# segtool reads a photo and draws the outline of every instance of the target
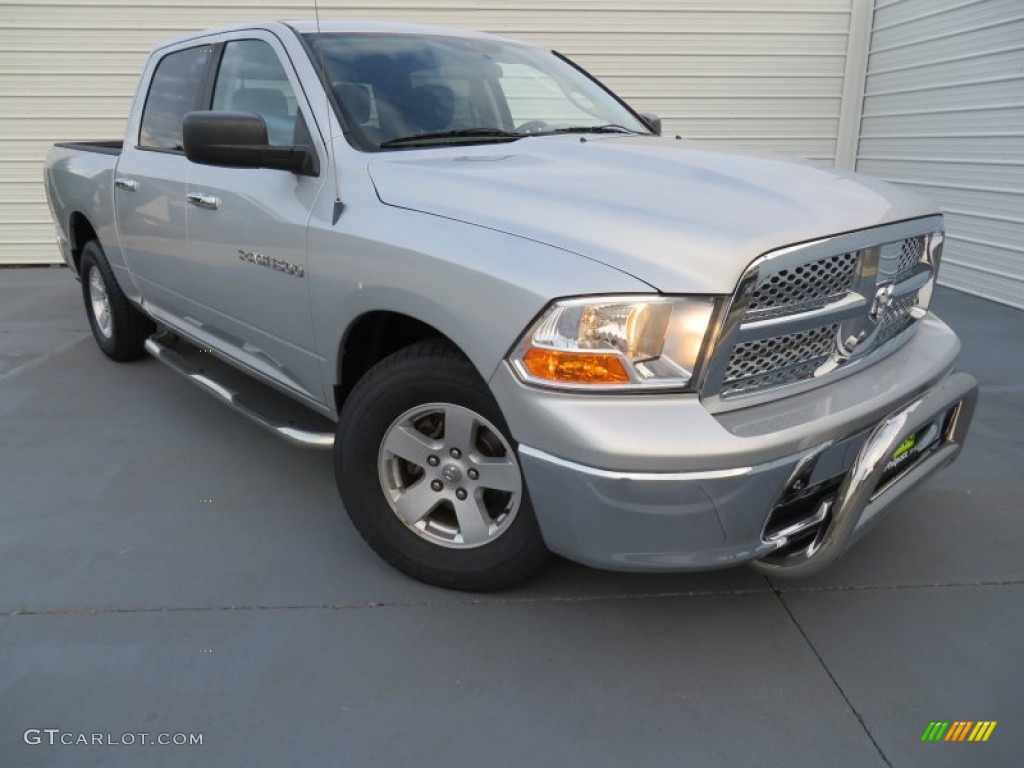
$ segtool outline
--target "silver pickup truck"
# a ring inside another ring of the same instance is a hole
[[[332,450],[344,508],[367,543],[396,568],[430,583],[472,591],[507,587],[540,569],[552,552],[600,568],[644,571],[697,570],[749,563],[770,574],[804,576],[832,563],[901,496],[958,455],[978,396],[974,378],[955,371],[959,340],[928,308],[943,246],[942,219],[928,202],[884,183],[829,169],[661,137],[659,118],[639,113],[559,53],[488,35],[409,25],[295,22],[247,25],[183,37],[154,50],[143,73],[123,141],[57,144],[48,159],[44,178],[63,256],[81,282],[86,312],[99,349],[118,362],[150,354],[261,425],[298,444]]]

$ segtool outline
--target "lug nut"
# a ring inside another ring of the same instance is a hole
[[[457,448],[451,448],[450,453],[451,457],[457,459],[461,458],[462,454],[461,450]]]
[[[479,472],[474,468],[470,468],[467,473],[469,478],[472,480],[477,480],[479,477]]]
[[[443,483],[439,480],[435,480],[431,482],[431,487],[435,492],[439,492],[443,490]]]
[[[462,488],[458,488],[456,491],[456,497],[460,500],[464,500],[467,498],[467,494],[466,490]]]
[[[439,466],[440,460],[436,455],[429,455],[427,461],[430,466]]]

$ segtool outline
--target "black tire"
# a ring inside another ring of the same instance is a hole
[[[506,424],[488,388],[470,362],[447,342],[430,339],[405,348],[378,363],[357,383],[342,409],[335,446],[335,469],[339,491],[350,518],[366,542],[388,563],[415,579],[443,587],[467,591],[490,591],[508,588],[535,574],[551,557],[542,539],[524,481],[514,496],[519,502],[507,520],[500,533],[471,548],[450,548],[429,540],[399,518],[385,493],[381,465],[383,440],[397,420],[412,410],[432,404],[445,404],[468,410],[493,426],[507,445],[496,452],[507,471],[518,470],[518,457]],[[471,441],[495,441],[495,434],[479,420],[473,426]],[[481,500],[493,491],[479,490],[469,501],[483,507]],[[476,447],[468,447],[465,468]],[[409,482],[431,479],[425,473]],[[446,514],[443,501],[439,514]],[[445,493],[458,492],[447,487]]]
[[[99,243],[93,239],[83,247],[80,265],[80,272],[84,304],[94,338],[102,351],[111,359],[121,362],[137,359],[143,355],[145,340],[157,330],[153,322],[138,310],[124,294],[116,280]],[[106,298],[105,310],[109,317],[97,318],[90,286],[95,277],[101,281]]]

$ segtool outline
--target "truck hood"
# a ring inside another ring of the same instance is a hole
[[[587,136],[530,137],[508,144],[393,152],[374,156],[368,169],[382,203],[479,225],[567,250],[623,271],[666,293],[731,293],[746,266],[766,251],[827,236],[938,212],[926,200],[877,180],[780,158],[712,148],[684,141],[646,137]]]

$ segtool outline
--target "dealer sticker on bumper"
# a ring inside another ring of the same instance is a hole
[[[938,441],[944,425],[948,417],[949,410],[934,421],[904,439],[893,452],[883,471],[880,485],[885,485],[910,467],[915,461]]]

